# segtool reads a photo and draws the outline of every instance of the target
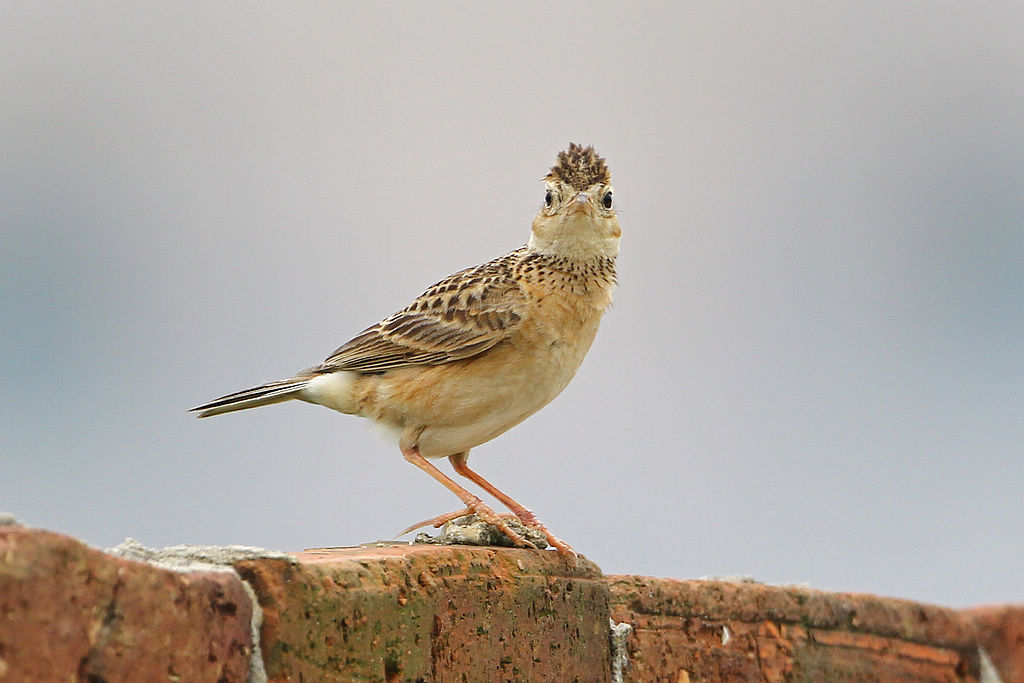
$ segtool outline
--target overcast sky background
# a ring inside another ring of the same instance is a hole
[[[200,402],[305,368],[448,273],[500,255],[524,243],[544,190],[539,180],[569,140],[594,144],[611,164],[623,233],[617,298],[578,377],[555,402],[514,430],[473,451],[472,464],[607,572],[687,577],[747,574],[768,582],[805,582],[816,588],[881,593],[953,605],[1024,598],[1024,4],[925,1],[892,3],[669,3],[626,11],[619,3],[502,4],[4,3],[0,23],[0,506],[28,522],[110,547],[130,535],[149,545],[237,543],[291,549],[386,539],[411,522],[458,507],[455,497],[410,465],[364,421],[299,402],[199,421],[185,411]]]

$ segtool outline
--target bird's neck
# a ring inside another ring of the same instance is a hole
[[[571,253],[553,253],[534,249],[529,244],[525,249],[521,263],[528,278],[536,280],[538,285],[560,291],[560,295],[572,294],[590,302],[586,307],[592,306],[602,311],[610,304],[612,291],[617,284],[616,263],[615,256],[595,254],[583,255]]]
[[[547,234],[534,230],[531,235],[527,245],[528,251],[561,261],[576,263],[581,265],[610,260],[614,262],[619,252],[619,236],[600,236],[575,232],[558,232],[554,234]]]

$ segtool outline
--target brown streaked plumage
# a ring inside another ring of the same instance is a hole
[[[312,371],[321,372],[348,370],[363,372],[379,372],[400,366],[421,364],[436,365],[474,356],[487,350],[502,340],[522,319],[517,310],[526,306],[526,299],[520,289],[514,272],[523,248],[487,263],[455,273],[431,287],[407,307],[367,329],[339,348]]]
[[[470,511],[500,528],[518,545],[529,546],[487,504],[438,470],[428,459],[448,456],[456,472],[493,494],[526,524],[539,527],[557,550],[570,553],[570,547],[549,533],[532,513],[468,467],[468,450],[505,432],[547,404],[569,383],[590,347],[616,282],[615,265],[621,231],[612,204],[610,176],[606,163],[592,148],[569,144],[547,176],[544,203],[536,215],[528,245],[491,261],[456,273],[435,284],[404,309],[371,326],[332,353],[325,361],[292,377],[231,394],[192,409],[204,417],[294,399],[369,418],[395,434],[404,457],[454,492],[467,508],[426,521],[437,525]]]
[[[556,164],[552,167],[545,179],[550,180],[556,180],[577,190],[583,191],[596,184],[610,184],[610,173],[604,159],[595,152],[592,146],[583,147],[571,142],[569,148],[559,153]]]

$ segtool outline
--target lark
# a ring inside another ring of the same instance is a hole
[[[542,531],[549,544],[564,554],[573,554],[569,545],[553,536],[534,514],[467,466],[469,451],[511,429],[554,399],[571,381],[592,344],[603,315],[611,303],[621,231],[614,205],[610,174],[606,161],[591,148],[571,143],[545,177],[545,191],[527,245],[490,261],[452,274],[431,287],[402,310],[374,324],[337,349],[321,363],[290,377],[227,395],[191,409],[205,417],[296,399],[372,420],[396,437],[403,457],[459,496],[466,508],[429,519],[406,530],[442,523],[470,513],[497,527],[519,547],[535,547],[509,526],[510,514],[498,514],[480,498],[438,469],[430,460],[448,458],[455,471],[495,497],[526,525]]]

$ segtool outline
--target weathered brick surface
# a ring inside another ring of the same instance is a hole
[[[251,602],[237,576],[221,572],[177,573],[142,564],[114,558],[64,535],[14,526],[0,526],[0,681],[88,681],[94,683],[122,681],[245,681],[249,671]]]
[[[977,626],[979,642],[994,662],[1004,683],[1024,683],[1024,605],[1008,605],[1006,606],[987,606],[970,609],[964,612],[971,617]]]
[[[261,640],[269,679],[283,681],[594,681],[607,680],[610,665],[607,590],[596,567],[588,562],[568,563],[553,552],[450,546],[398,546],[312,551],[298,554],[299,565],[265,560],[243,561],[235,567],[255,588],[265,615]]]
[[[631,665],[626,676],[627,681],[704,680],[889,680],[928,681],[977,680],[980,672],[977,629],[970,615],[944,608],[870,595],[828,593],[795,587],[775,587],[752,583],[671,580],[631,576],[609,576],[612,619],[633,624],[634,632],[628,643]]]
[[[261,634],[266,670],[271,681],[610,681],[612,674],[608,619],[628,623],[626,681],[725,681],[835,680],[980,681],[986,661],[978,649],[983,647],[1004,683],[1024,682],[1024,606],[998,606],[959,611],[869,595],[827,593],[803,588],[717,581],[686,581],[630,576],[604,576],[587,561],[569,562],[552,552],[455,546],[390,546],[317,551],[237,560],[233,567],[255,590],[265,615]],[[251,603],[240,578],[233,573],[200,570],[181,573],[113,557],[63,535],[13,526],[0,526],[0,683],[11,681],[244,681],[249,671]]]

